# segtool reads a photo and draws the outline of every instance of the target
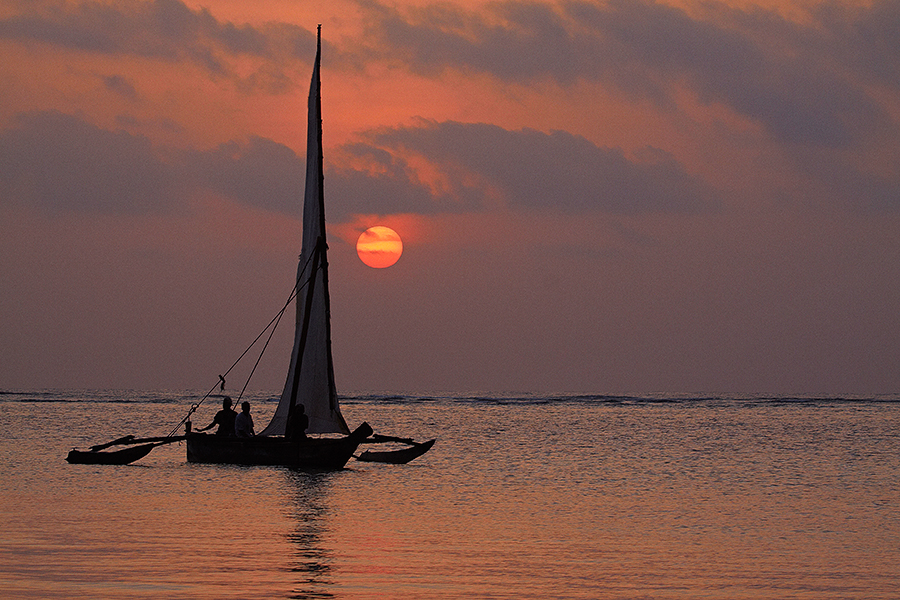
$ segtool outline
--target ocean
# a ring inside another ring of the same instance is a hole
[[[343,471],[319,473],[281,468],[187,464],[183,442],[161,447],[128,466],[68,465],[66,452],[129,434],[152,436],[169,434],[199,395],[181,391],[5,391],[0,394],[5,425],[0,432],[0,524],[0,595],[4,598],[220,598],[224,599],[341,598],[691,599],[900,598],[900,397],[822,398],[705,396],[660,394],[654,396],[447,394],[362,394],[342,396],[342,410],[351,427],[367,420],[378,433],[438,440],[431,452],[403,466],[351,461]],[[250,396],[258,431],[275,409],[275,394]],[[195,428],[210,423],[219,401],[212,398],[199,408],[193,420]]]

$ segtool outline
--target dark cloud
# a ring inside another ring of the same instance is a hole
[[[818,26],[817,30],[824,32],[817,47],[831,59],[850,68],[854,76],[865,82],[895,90],[900,89],[900,3],[896,0],[877,0],[866,7],[851,6],[836,2],[825,2],[812,8]]]
[[[675,89],[687,85],[705,103],[721,103],[763,126],[779,142],[817,147],[861,146],[872,133],[896,133],[896,127],[886,110],[870,94],[868,85],[896,90],[900,84],[900,1],[877,0],[868,7],[852,7],[826,1],[811,9],[807,23],[789,22],[773,11],[734,9],[718,2],[703,3],[690,12],[650,0],[612,0],[606,3],[566,0],[552,4],[513,0],[491,3],[474,12],[445,2],[399,9],[370,0],[360,0],[367,29],[359,46],[346,51],[325,44],[330,66],[358,69],[369,59],[398,63],[424,76],[434,76],[448,69],[490,74],[504,81],[526,84],[549,79],[565,86],[589,79],[664,107],[673,106]],[[315,33],[289,23],[239,24],[218,20],[207,8],[194,10],[178,0],[154,0],[149,2],[58,4],[35,3],[32,9],[0,20],[0,39],[43,43],[84,52],[138,56],[156,60],[191,62],[212,76],[232,79],[241,89],[283,93],[294,86],[293,65],[311,60]],[[249,57],[255,63],[251,71],[238,74],[237,61]]]
[[[133,101],[138,100],[139,95],[133,84],[126,78],[120,75],[111,75],[111,76],[102,77],[104,85],[107,89]]]
[[[295,60],[312,61],[315,44],[315,34],[297,26],[279,23],[258,27],[219,21],[206,9],[193,10],[178,0],[154,0],[149,2],[57,4],[47,5],[37,2],[29,11],[0,20],[0,39],[42,43],[77,51],[113,55],[127,55],[171,62],[189,62],[201,68],[211,76],[231,78],[244,88],[281,93],[292,87],[285,72]],[[257,69],[249,75],[239,77],[234,63],[241,56],[257,60]]]
[[[812,205],[834,203],[852,212],[866,214],[875,214],[898,210],[900,206],[900,180],[897,173],[887,176],[846,161],[841,155],[818,152],[800,153],[796,160],[800,169],[811,176],[818,184],[808,186],[795,192],[795,199],[805,204]]]
[[[0,36],[23,41],[35,41],[77,50],[107,54],[126,54],[173,60],[185,55],[197,57],[208,54],[211,42],[230,39],[207,10],[193,11],[177,0],[157,0],[153,2],[137,2],[119,6],[94,2],[43,7],[39,3],[33,12],[10,17],[0,22]],[[208,57],[202,60],[208,64]]]
[[[366,141],[343,147],[342,152],[369,167],[364,170],[326,166],[326,188],[329,199],[329,219],[342,220],[355,213],[425,213],[488,210],[497,200],[491,196],[497,189],[510,207],[569,212],[602,211],[619,213],[658,212],[696,213],[716,207],[716,193],[688,174],[667,152],[649,149],[637,160],[628,159],[618,150],[600,148],[582,137],[563,132],[509,131],[491,125],[423,122],[420,126],[380,130],[368,133]],[[305,162],[286,146],[258,136],[243,142],[232,141],[207,151],[154,148],[147,138],[122,131],[111,132],[59,112],[20,114],[16,126],[0,133],[0,190],[5,198],[45,209],[113,213],[142,213],[175,210],[193,191],[208,190],[251,206],[293,214],[300,212]],[[439,193],[421,181],[405,157],[420,156],[443,173],[452,188]]]
[[[189,181],[251,206],[257,206],[270,210],[297,214],[301,205],[305,173],[305,163],[289,148],[266,138],[252,137],[247,143],[229,142],[209,151],[194,151],[184,154],[181,159],[182,167],[188,176]]]
[[[511,207],[570,212],[599,211],[617,213],[663,212],[694,213],[715,209],[718,203],[716,192],[688,173],[665,151],[648,148],[639,159],[629,159],[618,150],[599,147],[583,137],[560,131],[545,133],[530,129],[510,131],[488,124],[441,123],[425,122],[421,126],[379,130],[368,134],[373,146],[421,156],[451,174],[457,171],[455,198],[437,198],[440,207],[470,208],[474,203],[483,207],[491,202],[484,188],[458,183],[467,180],[485,181],[489,187],[500,190]],[[408,170],[395,158],[391,158],[390,169],[382,169],[383,177],[409,182]],[[415,200],[400,194],[401,202]],[[383,164],[388,162],[386,155],[381,155]],[[388,206],[398,206],[397,202],[388,202]],[[428,208],[420,207],[418,213]]]
[[[123,132],[110,132],[60,112],[38,112],[18,116],[16,127],[0,132],[0,189],[4,198],[53,210],[72,210],[92,212],[145,212],[162,210],[170,208],[171,190],[175,182],[173,170],[156,156],[148,139]]]
[[[563,83],[570,83],[582,76],[589,65],[584,62],[587,55],[580,47],[584,42],[568,31],[569,24],[553,5],[512,2],[494,3],[487,8],[487,12],[470,12],[458,6],[442,3],[408,9],[404,12],[375,2],[361,2],[367,13],[367,39],[372,41],[371,53],[381,59],[401,61],[415,72],[431,76],[450,68],[486,72],[506,80],[527,82],[535,78],[553,78]]]
[[[647,147],[630,158],[617,149],[599,147],[583,137],[560,131],[546,133],[530,129],[511,131],[493,125],[422,121],[416,126],[380,129],[365,133],[360,142],[343,146],[334,158],[326,157],[326,184],[330,221],[342,221],[354,214],[480,212],[502,204],[513,209],[543,210],[570,213],[604,212],[616,214],[663,213],[693,214],[717,210],[721,201],[716,191],[688,172],[667,151]],[[286,146],[261,137],[229,142],[208,150],[183,150],[153,147],[147,138],[126,132],[105,130],[69,115],[51,111],[18,115],[14,126],[0,133],[0,195],[8,202],[22,203],[52,211],[74,211],[104,213],[147,213],[177,210],[194,193],[206,190],[248,205],[298,216],[305,172],[304,159]],[[900,185],[896,177],[877,176],[842,161],[838,155],[808,152],[797,158],[798,166],[821,182],[817,192],[796,200],[811,203],[835,202],[853,210],[872,211],[895,210],[900,204]],[[438,186],[421,180],[417,166],[422,160],[431,165],[443,180]],[[126,128],[131,121],[124,116],[118,120]]]
[[[452,197],[436,194],[418,181],[408,163],[387,150],[367,143],[346,144],[341,150],[349,156],[366,162],[372,168],[365,170],[331,168],[327,165],[325,189],[329,202],[328,213],[329,219],[342,221],[354,214],[430,213],[453,210]],[[478,208],[475,204],[469,208]]]
[[[304,169],[302,162],[291,149],[267,139],[253,138],[244,143],[230,142],[208,151],[165,151],[153,147],[147,138],[122,131],[110,132],[71,116],[56,112],[39,112],[19,116],[13,128],[0,132],[0,194],[9,200],[53,211],[74,211],[104,213],[149,213],[175,210],[193,190],[210,190],[244,203],[275,211],[298,212]],[[170,159],[159,158],[165,153]]]
[[[873,131],[896,130],[890,118],[857,78],[863,72],[869,82],[896,88],[900,79],[900,36],[896,35],[900,18],[897,0],[877,2],[870,8],[853,12],[821,9],[813,23],[800,25],[761,9],[745,12],[714,3],[704,4],[705,18],[650,0],[613,0],[604,4],[571,0],[557,5],[510,1],[492,4],[476,13],[442,3],[400,11],[371,1],[362,3],[370,16],[367,35],[380,58],[403,62],[412,70],[428,76],[449,69],[486,73],[507,81],[527,84],[542,79],[552,79],[565,86],[582,79],[606,84],[663,106],[671,105],[676,85],[689,85],[705,103],[722,103],[764,126],[775,138],[787,143],[831,147],[857,144]]]

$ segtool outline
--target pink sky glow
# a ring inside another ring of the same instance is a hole
[[[0,388],[210,388],[288,297],[300,244],[306,105],[317,23],[322,23],[325,180],[336,378],[340,392],[650,392],[870,394],[900,391],[900,1],[706,2],[605,1],[397,2],[339,0],[331,3],[156,0],[0,1],[0,330]],[[372,225],[390,226],[403,238],[403,259],[387,269],[369,269],[356,257],[355,240]],[[290,326],[282,327],[253,387],[280,389],[289,356]]]

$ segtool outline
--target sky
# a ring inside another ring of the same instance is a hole
[[[505,0],[494,1],[274,0],[258,3],[233,0],[0,0],[0,390],[47,388],[207,389],[216,382],[289,298],[300,246],[307,96],[317,27],[321,22],[325,180],[335,371],[339,392],[696,393],[863,395],[900,392],[900,1],[799,1]],[[393,228],[403,240],[403,257],[388,269],[371,269],[354,250],[360,233],[374,224]],[[293,331],[282,325],[250,383],[254,389],[279,391],[284,382]],[[229,389],[241,388],[249,368],[242,364],[227,375]]]

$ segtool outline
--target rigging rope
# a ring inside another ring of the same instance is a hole
[[[219,375],[219,381],[197,402],[193,404],[185,416],[166,437],[171,437],[189,420],[192,415],[200,406],[215,390],[218,385],[223,392],[225,383],[225,378],[236,366],[270,328],[271,330],[267,339],[238,399],[240,400],[268,345],[284,313],[302,289],[308,285],[310,278],[300,286],[298,279],[288,299],[278,313],[270,321],[237,359],[224,373]],[[315,253],[313,252],[304,265],[300,273],[304,272]]]
[[[247,378],[243,387],[238,397],[238,402],[240,401],[250,381],[264,354],[285,311],[285,309],[281,309],[274,326],[272,327],[268,337],[250,373]],[[296,292],[293,296],[296,297]]]

